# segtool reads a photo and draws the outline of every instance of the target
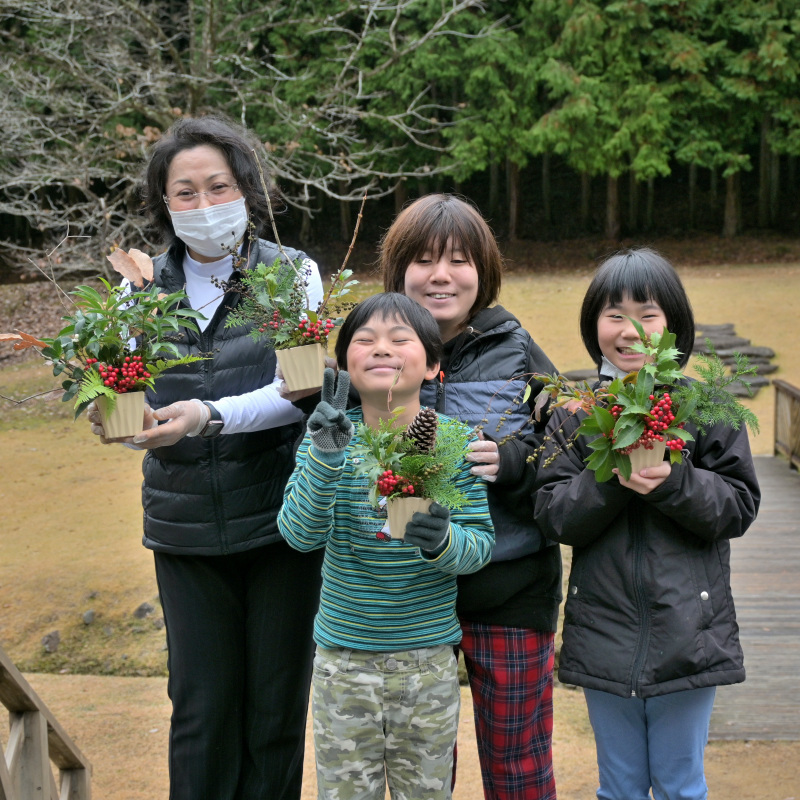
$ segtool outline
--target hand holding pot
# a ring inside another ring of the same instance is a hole
[[[152,416],[155,423],[154,427],[145,430],[133,437],[132,442],[140,447],[148,449],[170,446],[176,443],[185,436],[195,436],[202,430],[209,418],[209,409],[199,400],[194,399],[187,401],[180,401],[152,412]],[[159,425],[158,422],[165,420],[165,424]]]
[[[448,509],[437,503],[433,502],[430,506],[428,513],[418,511],[414,513],[411,520],[407,524],[404,539],[406,543],[416,546],[430,555],[438,556],[443,552],[447,545],[449,539],[450,513]]]
[[[134,446],[140,449],[134,442],[134,437],[110,438],[106,437],[99,408],[93,400],[87,407],[87,417],[91,425],[91,433],[98,436],[103,444],[116,443],[121,443]],[[145,402],[142,428],[143,432],[157,426],[157,421],[153,415],[154,413],[148,404]]]
[[[280,378],[281,382],[278,387],[278,392],[282,398],[293,403],[319,393],[320,387],[291,391],[289,390],[286,383],[281,369],[280,364],[276,364],[276,377]],[[333,357],[325,356],[325,368],[337,369],[337,362]]]

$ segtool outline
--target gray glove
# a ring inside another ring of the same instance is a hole
[[[435,502],[430,504],[429,513],[415,512],[406,527],[404,541],[409,544],[416,546],[428,554],[435,556],[440,555],[446,548],[449,538],[450,513],[448,509]]]
[[[344,412],[347,403],[350,383],[349,374],[345,371],[339,371],[337,380],[333,369],[325,368],[321,393],[321,400],[307,421],[307,427],[312,443],[319,452],[338,453],[346,449],[354,433],[354,425]]]

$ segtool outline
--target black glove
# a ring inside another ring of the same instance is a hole
[[[339,371],[337,380],[333,369],[325,368],[321,396],[322,398],[315,410],[308,419],[307,426],[312,443],[320,452],[337,453],[346,450],[354,431],[354,425],[344,412],[347,403],[350,381],[347,371]]]
[[[449,538],[450,513],[448,509],[433,501],[428,512],[415,512],[406,527],[404,541],[409,544],[416,546],[430,555],[439,555],[446,548]]]

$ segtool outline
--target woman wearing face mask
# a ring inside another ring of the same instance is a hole
[[[319,595],[321,551],[301,555],[283,542],[276,523],[285,485],[293,467],[293,446],[301,431],[301,412],[279,396],[274,350],[248,337],[249,327],[225,328],[226,317],[240,297],[215,285],[260,262],[272,263],[279,254],[277,245],[254,236],[268,221],[268,209],[250,137],[231,123],[215,117],[179,120],[153,147],[145,171],[143,192],[146,212],[168,249],[154,260],[154,282],[168,293],[185,288],[191,306],[204,314],[199,333],[183,329],[178,344],[181,353],[205,355],[208,359],[168,371],[159,380],[157,394],[149,393],[142,432],[125,443],[148,450],[143,463],[144,545],[153,551],[169,651],[169,693],[173,706],[170,740],[170,799],[300,798],[306,714],[313,652],[312,629]],[[310,270],[309,299],[313,305],[323,297],[318,269],[304,254],[285,247],[288,257],[304,259]],[[104,435],[96,413],[90,413],[95,434]]]

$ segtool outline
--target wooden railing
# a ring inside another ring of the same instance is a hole
[[[0,701],[9,712],[10,727],[5,757],[0,759],[0,800],[91,800],[91,765],[63,730],[54,717],[0,647]],[[60,772],[60,782],[58,787],[50,765],[51,760]]]
[[[774,380],[775,398],[774,453],[786,456],[794,468],[800,469],[800,389],[781,380]]]

